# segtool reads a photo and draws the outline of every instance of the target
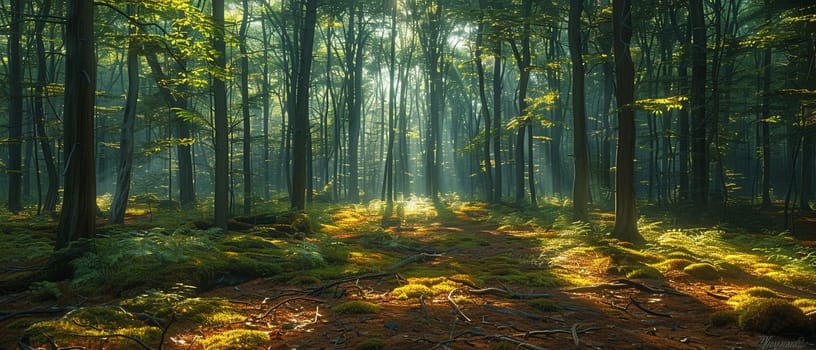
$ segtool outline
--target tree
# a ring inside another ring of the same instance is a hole
[[[634,67],[629,49],[632,33],[632,23],[631,0],[613,0],[613,22],[614,44],[613,44],[617,83],[616,96],[619,122],[615,180],[616,191],[615,202],[615,225],[612,233],[613,237],[630,242],[641,242],[644,238],[638,233],[634,183],[635,123],[634,118]]]
[[[484,37],[486,17],[484,14],[487,8],[487,0],[479,0],[479,8],[481,13],[478,22],[474,52],[474,59],[476,68],[478,85],[478,91],[480,106],[480,112],[484,122],[484,136],[483,159],[482,157],[485,189],[485,201],[494,201],[494,196],[491,159],[490,152],[492,123],[491,125],[491,116],[486,93],[485,74],[484,65],[482,59],[482,46],[484,43]]]
[[[8,176],[8,209],[13,213],[18,213],[22,208],[21,194],[22,164],[23,95],[22,76],[21,38],[24,20],[23,0],[11,0],[11,7],[12,16],[10,26],[8,44],[9,55],[8,60],[8,71],[9,105],[8,109],[9,119],[9,161],[7,170]]]
[[[521,15],[523,21],[520,39],[522,48],[519,50],[514,39],[510,42],[519,72],[518,97],[518,104],[521,122],[519,123],[516,137],[515,154],[514,158],[516,175],[515,182],[516,190],[515,194],[517,203],[522,203],[525,195],[525,186],[524,182],[525,170],[525,160],[524,156],[525,148],[525,141],[528,141],[528,151],[530,171],[528,175],[530,180],[531,202],[534,206],[536,205],[533,164],[532,159],[532,125],[531,118],[526,111],[527,107],[527,92],[530,79],[531,59],[530,37],[531,33],[529,19],[532,13],[532,0],[524,0],[521,5],[522,7]],[[529,140],[524,136],[529,134]]]
[[[247,46],[247,34],[249,23],[249,13],[248,0],[242,0],[243,15],[239,33],[239,43],[241,71],[241,82],[240,86],[243,128],[243,152],[242,156],[243,174],[243,201],[243,211],[244,215],[249,215],[252,209],[251,162],[251,129],[249,105],[249,83],[248,79],[249,73],[249,60]]]
[[[56,209],[58,198],[59,175],[57,170],[48,135],[45,126],[45,104],[48,66],[47,62],[45,46],[43,38],[43,33],[46,23],[46,19],[50,13],[52,4],[52,0],[44,0],[41,5],[39,13],[40,19],[36,22],[34,31],[36,50],[37,68],[37,81],[34,89],[33,106],[34,110],[33,113],[36,135],[39,142],[45,164],[48,181],[46,196],[42,204],[42,209],[48,213],[53,213]]]
[[[129,197],[131,182],[134,142],[134,131],[139,90],[139,69],[140,65],[139,56],[139,43],[135,36],[139,31],[135,24],[129,24],[129,42],[127,52],[127,65],[128,87],[123,115],[122,128],[120,135],[119,162],[116,188],[110,210],[109,222],[119,224],[123,223]],[[135,16],[135,6],[128,4],[128,16]]]
[[[313,45],[317,13],[317,0],[305,0],[305,15],[302,27],[299,69],[297,76],[296,101],[293,130],[293,154],[292,177],[291,207],[300,210],[305,208],[306,175],[307,161],[306,157],[308,136],[310,132],[309,125],[309,96],[310,78],[313,50]]]
[[[689,0],[689,20],[691,27],[691,58],[692,68],[690,104],[691,112],[691,162],[692,166],[691,189],[692,202],[696,205],[703,206],[707,205],[708,183],[708,170],[706,134],[706,103],[705,99],[706,75],[706,38],[705,15],[703,11],[703,0]]]
[[[217,72],[213,78],[213,92],[215,139],[214,138],[215,160],[214,206],[214,225],[226,230],[229,216],[228,207],[229,199],[228,195],[229,185],[229,142],[228,138],[229,130],[227,110],[226,81],[226,52],[224,18],[224,0],[213,0],[212,5],[214,26],[213,41],[214,52],[216,56],[214,60],[215,68]]]
[[[59,249],[67,247],[69,243],[80,238],[94,237],[96,229],[95,224],[97,211],[96,196],[94,117],[96,78],[96,66],[94,28],[94,6],[92,0],[68,0],[66,4],[67,18],[65,33],[65,91],[63,123],[64,144],[63,148],[65,169],[64,174],[64,199],[61,212],[55,248]]]
[[[573,110],[573,146],[575,170],[573,189],[573,221],[588,221],[587,204],[589,200],[589,169],[586,129],[585,84],[585,70],[582,57],[582,44],[580,22],[583,9],[583,0],[571,0],[569,13],[568,34],[569,47],[572,64],[573,94],[572,98]]]

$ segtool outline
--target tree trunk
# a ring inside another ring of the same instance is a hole
[[[490,112],[486,94],[485,77],[485,71],[481,56],[485,26],[484,23],[484,15],[481,15],[477,30],[477,34],[474,53],[475,64],[476,68],[478,83],[478,89],[480,105],[480,110],[485,126],[484,133],[483,162],[482,171],[484,174],[485,196],[485,200],[490,202],[494,201],[494,196],[492,170],[490,151],[491,139],[491,129],[492,129]],[[486,11],[487,5],[487,0],[479,0],[480,11]]]
[[[243,14],[239,34],[239,48],[241,56],[240,60],[241,70],[241,84],[240,88],[241,94],[243,130],[243,152],[242,156],[243,188],[243,211],[244,215],[250,215],[252,208],[252,191],[251,154],[251,129],[249,103],[249,83],[248,79],[249,73],[249,62],[247,46],[247,33],[249,22],[249,11],[248,0],[242,0]]]
[[[9,105],[8,110],[9,160],[6,170],[8,178],[8,210],[15,214],[22,210],[21,190],[22,184],[22,135],[23,113],[23,97],[21,44],[22,30],[24,22],[24,9],[22,0],[11,0],[11,16],[8,43],[8,86],[9,90],[8,101]]]
[[[65,92],[63,120],[64,148],[64,197],[55,247],[57,250],[67,247],[69,243],[80,238],[93,237],[96,231],[95,225],[97,208],[96,199],[94,118],[96,71],[94,28],[94,9],[92,0],[68,0],[66,5],[67,13],[67,21],[65,35]]]
[[[705,92],[706,80],[706,38],[705,15],[703,11],[703,0],[689,0],[689,16],[692,29],[691,54],[692,64],[692,74],[690,104],[691,110],[691,142],[692,168],[691,189],[692,203],[701,208],[707,204],[708,186],[708,177],[707,140],[706,133],[707,129]]]
[[[585,93],[585,71],[582,56],[582,47],[580,23],[583,9],[583,0],[571,0],[569,13],[568,34],[569,48],[572,64],[573,94],[572,98],[573,110],[573,146],[575,171],[573,189],[573,221],[588,221],[587,203],[589,199],[588,152],[587,147]],[[622,88],[619,83],[619,89]]]
[[[34,31],[37,50],[37,82],[34,93],[34,115],[37,139],[38,137],[46,168],[48,183],[45,200],[43,202],[43,210],[48,213],[53,213],[56,209],[58,198],[59,177],[48,136],[45,127],[45,117],[44,100],[46,96],[47,76],[47,68],[46,53],[42,34],[46,23],[45,18],[49,15],[52,4],[52,0],[44,0],[41,5],[39,13],[41,20],[36,22]]]
[[[761,129],[761,136],[762,180],[761,185],[762,199],[761,208],[765,209],[770,208],[771,204],[770,190],[771,186],[770,180],[771,176],[770,128],[770,110],[771,98],[769,93],[771,84],[772,74],[772,49],[770,45],[767,45],[763,53],[763,65],[764,67],[762,83],[762,106],[759,124]],[[765,0],[766,20],[769,23],[771,19],[770,0]]]
[[[292,177],[291,207],[300,210],[305,209],[306,174],[307,166],[306,148],[310,131],[309,126],[309,88],[312,59],[317,7],[317,0],[305,0],[305,16],[302,28],[301,43],[299,57],[299,69],[297,73],[296,106],[293,129],[293,154]]]
[[[214,199],[214,226],[227,230],[229,199],[229,130],[227,110],[227,92],[223,74],[226,72],[226,55],[224,13],[224,0],[213,0],[212,5],[215,30],[213,46],[215,51],[215,68],[220,72],[213,77],[214,124],[215,128],[214,135],[215,168]]]
[[[632,34],[631,0],[613,0],[614,59],[615,57],[617,87],[616,94],[619,124],[618,141],[616,156],[616,170],[615,225],[611,236],[621,240],[636,243],[643,241],[643,237],[639,234],[637,224],[637,213],[634,186],[634,164],[635,142],[636,137],[634,115],[634,69],[629,47]]]
[[[495,181],[493,202],[500,202],[502,198],[503,187],[502,160],[501,152],[502,124],[502,92],[503,88],[502,75],[502,42],[497,40],[494,46],[493,94],[493,116],[492,120],[493,124],[493,148],[495,164],[494,163],[495,173],[494,179]]]
[[[111,205],[109,223],[119,224],[123,223],[129,197],[131,181],[134,143],[134,131],[139,91],[139,58],[138,53],[139,45],[134,36],[138,33],[137,27],[131,24],[129,28],[129,44],[127,54],[127,65],[128,87],[120,136],[119,159],[116,188]],[[131,4],[128,7],[128,16],[135,16],[135,6]]]

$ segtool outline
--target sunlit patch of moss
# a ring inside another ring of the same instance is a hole
[[[418,298],[422,296],[434,296],[434,291],[430,287],[420,284],[408,284],[395,288],[392,292],[392,296],[396,299],[401,299]]]
[[[806,332],[809,327],[809,322],[803,311],[786,300],[778,299],[758,298],[753,301],[744,305],[740,312],[738,323],[740,328],[746,330],[770,334]]]
[[[339,314],[377,314],[380,310],[380,306],[376,304],[364,301],[355,300],[342,303],[332,307],[332,312]]]
[[[805,314],[809,314],[815,311],[816,311],[816,299],[810,299],[804,298],[802,299],[797,299],[792,302],[792,304],[802,309]]]
[[[732,324],[737,324],[739,316],[738,312],[734,310],[722,310],[713,313],[709,316],[708,323],[715,327],[721,327],[726,326]]]
[[[673,259],[681,259],[690,261],[694,262],[698,262],[698,259],[695,254],[688,250],[683,248],[672,247],[672,251],[666,254],[666,258]]]
[[[538,311],[545,312],[555,312],[560,310],[561,308],[558,303],[550,299],[546,298],[538,298],[536,299],[532,299],[528,301],[528,304],[534,309]]]
[[[695,263],[687,266],[683,269],[684,272],[693,277],[706,280],[712,280],[717,279],[721,277],[721,272],[713,265],[709,263]]]
[[[742,268],[735,264],[730,263],[725,261],[719,261],[714,263],[714,265],[724,276],[729,277],[736,277],[741,276],[745,274],[745,272]]]
[[[608,245],[595,248],[600,252],[612,258],[615,263],[621,265],[643,263],[656,263],[665,260],[660,256],[653,253],[638,250],[613,243]]]
[[[424,296],[428,297],[447,293],[460,286],[458,283],[445,277],[424,277],[422,278],[407,278],[408,284],[395,288],[392,292],[392,297],[399,299],[417,298],[424,295]]]
[[[775,271],[764,274],[764,277],[769,278],[775,281],[783,284],[800,288],[813,290],[816,289],[816,273],[812,272],[806,272],[792,269],[786,267],[784,271]]]
[[[549,271],[552,275],[552,277],[559,283],[555,286],[583,286],[595,284],[601,282],[600,280],[596,280],[592,279],[588,276],[583,276],[561,268],[549,269]]]
[[[136,312],[143,312],[159,318],[167,318],[174,317],[191,321],[205,325],[220,325],[243,321],[245,317],[226,300],[219,298],[189,298],[179,293],[171,293],[155,291],[129,299],[123,300],[120,305]]]
[[[662,272],[675,271],[683,270],[686,267],[694,263],[694,261],[682,258],[670,258],[659,263],[650,265]]]
[[[56,320],[37,322],[26,330],[25,334],[30,337],[33,343],[42,343],[51,342],[66,343],[73,339],[81,338],[85,339],[96,338],[101,342],[105,342],[107,348],[131,348],[134,342],[123,337],[110,337],[114,334],[121,334],[136,338],[147,344],[155,344],[161,336],[161,329],[147,324],[139,320],[129,312],[117,307],[97,306],[77,309]]]
[[[647,265],[622,265],[617,268],[617,272],[624,274],[628,278],[654,279],[658,279],[662,278],[662,273],[655,268]]]
[[[205,350],[229,350],[252,349],[256,349],[270,342],[270,338],[267,333],[259,330],[238,329],[234,330],[230,330],[199,340]]]

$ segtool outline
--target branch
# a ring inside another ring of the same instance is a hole
[[[471,293],[476,294],[494,294],[514,299],[525,299],[544,298],[548,298],[552,296],[548,293],[516,293],[506,289],[496,288],[489,287],[491,288],[473,289],[467,290]]]
[[[662,317],[666,317],[670,318],[672,317],[670,314],[657,312],[646,308],[643,306],[637,301],[632,297],[630,297],[630,299],[631,303],[640,309],[649,314]]]
[[[447,299],[451,304],[456,312],[468,323],[470,323],[471,319],[463,313],[459,306],[458,306],[452,298],[452,294],[458,289],[456,287],[449,292]]]

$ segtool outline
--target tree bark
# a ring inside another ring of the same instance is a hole
[[[239,34],[239,48],[241,56],[240,60],[241,70],[241,84],[240,89],[241,93],[243,128],[243,152],[242,156],[243,188],[243,212],[245,216],[251,214],[253,201],[252,194],[251,151],[251,129],[249,105],[249,83],[248,79],[249,73],[249,62],[247,46],[247,33],[249,22],[249,11],[248,0],[242,0],[243,14]]]
[[[64,197],[55,247],[57,250],[67,247],[69,243],[80,238],[93,237],[96,231],[95,225],[97,208],[96,201],[94,118],[96,75],[96,66],[94,30],[94,8],[92,0],[68,0],[66,5],[67,13],[67,21],[65,35],[65,98],[63,118],[64,149]]]
[[[214,139],[215,167],[214,192],[214,226],[227,230],[229,212],[229,143],[228,136],[230,132],[228,123],[227,106],[227,93],[224,75],[226,71],[226,51],[224,17],[224,0],[212,0],[213,19],[215,27],[213,47],[216,55],[214,62],[218,73],[213,78],[214,127]]]
[[[129,44],[127,54],[127,66],[128,88],[123,116],[122,127],[120,135],[119,160],[116,188],[111,205],[109,223],[119,224],[123,223],[129,197],[131,181],[134,143],[134,131],[139,91],[139,68],[138,43],[134,37],[138,32],[136,25],[129,24]],[[128,16],[135,16],[135,6],[128,4]]]
[[[306,172],[307,168],[306,148],[309,132],[309,88],[313,49],[313,44],[316,22],[317,0],[305,0],[305,15],[302,30],[299,58],[299,71],[297,75],[296,102],[293,130],[293,153],[291,207],[300,210],[305,209]]]
[[[482,164],[483,162],[482,171],[484,174],[485,196],[485,200],[489,202],[494,201],[494,196],[492,170],[490,151],[491,139],[491,115],[486,94],[485,75],[485,71],[482,59],[482,49],[485,26],[485,17],[482,13],[478,24],[474,55],[478,84],[478,89],[480,105],[480,112],[484,121],[484,143]],[[487,0],[479,0],[480,11],[484,12],[487,8]]]
[[[22,186],[22,147],[23,97],[21,43],[22,31],[24,20],[23,0],[11,0],[11,16],[8,43],[8,89],[8,110],[9,160],[6,171],[8,178],[8,210],[15,214],[22,210],[21,190]]]
[[[629,47],[632,34],[631,0],[613,0],[613,9],[614,55],[616,67],[616,78],[617,84],[616,97],[618,108],[619,129],[616,157],[616,169],[615,225],[611,236],[621,240],[637,243],[643,241],[643,237],[639,234],[637,224],[637,213],[634,186],[635,125],[634,116],[634,69]]]
[[[41,3],[39,14],[42,19],[36,22],[34,33],[37,50],[37,83],[34,90],[34,114],[36,132],[46,167],[48,182],[48,186],[45,199],[43,202],[43,210],[48,213],[53,213],[56,209],[58,198],[59,177],[53,153],[45,127],[45,117],[44,100],[46,96],[47,77],[48,67],[45,48],[43,38],[43,33],[46,21],[44,20],[51,12],[52,0],[45,0]]]
[[[705,92],[706,80],[706,36],[705,17],[702,0],[689,0],[689,16],[692,29],[691,51],[692,71],[690,104],[691,110],[691,164],[692,169],[691,188],[692,203],[700,207],[707,206],[708,188],[708,177],[707,140],[706,133],[707,129]]]
[[[572,64],[573,94],[572,98],[573,110],[573,141],[574,163],[573,204],[573,221],[588,221],[588,215],[587,204],[589,200],[589,171],[586,128],[585,83],[585,70],[582,55],[582,46],[580,22],[583,9],[583,0],[571,0],[569,13],[568,34],[569,48]]]

